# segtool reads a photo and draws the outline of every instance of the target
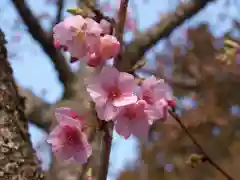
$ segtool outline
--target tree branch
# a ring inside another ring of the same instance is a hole
[[[53,42],[52,35],[51,35],[44,31],[44,30],[39,23],[38,19],[34,16],[30,9],[24,0],[11,0],[19,14],[28,28],[29,33],[32,35],[33,39],[35,39],[40,45],[43,49],[46,54],[51,58],[51,60],[55,67],[59,75],[59,79],[63,84],[65,88],[65,92],[64,94],[67,98],[72,92],[70,84],[74,81],[74,76],[69,67],[63,55],[54,47]]]
[[[58,0],[56,5],[57,7],[57,11],[55,21],[53,24],[53,26],[60,22],[62,18],[62,11],[64,7],[64,0]]]
[[[214,0],[193,0],[188,3],[182,4],[176,9],[176,12],[170,13],[163,19],[153,27],[144,32],[140,33],[132,42],[125,47],[125,50],[122,56],[121,60],[117,61],[117,65],[121,71],[126,70],[130,71],[132,67],[136,64],[137,61],[141,59],[147,50],[148,50],[154,45],[161,39],[170,35],[173,31],[176,28],[180,25],[187,19],[188,19],[194,15],[207,5],[207,3],[212,1]]]
[[[24,105],[22,97],[19,96],[16,85],[13,79],[12,70],[7,60],[7,51],[5,46],[5,42],[4,35],[0,29],[0,125],[0,145],[1,163],[0,176],[4,179],[14,179],[37,180],[45,180],[44,174],[41,170],[36,156],[31,143],[28,132],[28,125],[27,120],[24,113]]]
[[[183,124],[181,121],[180,117],[174,112],[173,112],[169,110],[170,111],[168,111],[170,115],[174,118],[181,127],[186,134],[191,140],[198,148],[206,160],[207,161],[215,168],[224,176],[229,180],[235,180],[227,173],[219,166],[217,166],[219,165],[212,160],[212,159],[205,151],[202,147],[192,135],[188,130]]]
[[[50,128],[50,127],[52,124],[52,118],[48,117],[47,115],[50,109],[51,109],[51,105],[45,102],[39,97],[35,95],[29,90],[25,89],[21,87],[18,87],[19,94],[25,98],[25,113],[28,120],[29,121],[36,125],[47,132],[49,132]]]

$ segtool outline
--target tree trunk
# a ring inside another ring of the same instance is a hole
[[[5,45],[6,42],[4,36],[0,28],[0,179],[7,180],[45,180],[44,175],[40,167],[29,137],[28,130],[28,122],[25,116],[24,111],[24,98],[19,96],[16,85],[13,79],[12,70],[7,60],[7,51]]]

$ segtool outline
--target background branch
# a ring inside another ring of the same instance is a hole
[[[139,60],[144,56],[145,52],[155,45],[159,40],[170,35],[173,30],[183,23],[186,19],[188,19],[194,15],[207,5],[207,3],[212,1],[214,0],[193,0],[188,3],[181,4],[175,11],[166,15],[166,18],[161,19],[159,23],[158,23],[153,27],[144,32],[138,34],[134,40],[129,44],[125,47],[125,50],[120,61],[116,61],[117,65],[121,71],[124,70],[130,71],[131,69],[136,63]]]
[[[65,90],[64,94],[67,98],[68,95],[69,97],[72,92],[70,84],[74,81],[74,76],[69,67],[63,55],[54,47],[53,42],[52,36],[51,34],[46,32],[41,26],[38,20],[33,14],[28,6],[24,0],[12,0],[12,2],[27,27],[29,32],[32,36],[40,45],[43,49],[45,53],[49,56],[59,76],[59,80],[64,84]]]

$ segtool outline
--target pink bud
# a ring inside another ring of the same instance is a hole
[[[173,107],[177,106],[176,105],[176,101],[174,100],[169,100],[167,101],[168,105],[168,106]]]
[[[89,59],[87,64],[89,64],[87,65],[91,67],[95,67],[99,65],[100,65],[101,61],[102,63],[102,58],[99,56],[98,56],[94,53],[90,55]]]
[[[60,48],[61,46],[59,41],[58,40],[54,40],[54,47],[56,48]]]

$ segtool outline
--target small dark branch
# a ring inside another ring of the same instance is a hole
[[[181,127],[183,130],[191,140],[198,148],[204,157],[205,160],[207,161],[214,167],[224,176],[229,180],[234,180],[230,175],[221,168],[218,164],[214,162],[211,158],[205,151],[202,147],[192,135],[188,130],[183,124],[181,121],[180,117],[174,112],[173,113],[170,109],[169,112],[169,114],[174,118]]]
[[[58,0],[56,6],[57,6],[57,10],[55,22],[54,21],[53,26],[61,21],[62,17],[62,13],[64,6],[64,0]]]
[[[40,166],[31,143],[28,131],[28,122],[25,116],[24,111],[24,101],[17,91],[17,87],[15,83],[13,78],[12,69],[9,64],[7,58],[7,50],[5,46],[6,41],[5,41],[3,33],[0,28],[0,125],[0,143],[1,165],[1,179],[14,179],[37,180],[44,180],[45,178],[44,174],[41,170]]]
[[[92,19],[94,19],[98,22],[99,22],[103,19],[104,19],[111,23],[113,27],[115,25],[115,21],[114,19],[104,15],[104,13],[102,13],[100,9],[99,9],[94,5],[92,5],[94,4],[89,1],[91,0],[83,0],[83,2],[95,15],[96,16]]]
[[[116,28],[116,36],[121,45],[121,49],[120,53],[117,58],[116,57],[114,64],[115,62],[115,67],[119,68],[119,66],[121,62],[122,61],[123,61],[122,57],[123,47],[123,39],[125,23],[126,19],[127,13],[128,4],[129,0],[121,0],[121,1],[118,13],[118,20]],[[128,69],[121,69],[126,71]]]
[[[63,55],[54,47],[53,42],[52,36],[46,32],[44,30],[41,26],[38,20],[33,14],[28,6],[24,0],[12,0],[12,2],[16,8],[21,17],[28,28],[29,33],[32,35],[33,39],[35,39],[40,45],[43,49],[45,53],[49,56],[57,71],[59,75],[59,79],[63,84],[65,88],[65,94],[64,92],[65,97],[67,97],[71,95],[72,91],[70,84],[73,82],[74,76],[69,67]]]
[[[207,5],[207,3],[212,1],[214,0],[193,0],[188,3],[182,4],[176,9],[176,12],[170,13],[163,19],[153,27],[144,32],[140,33],[131,43],[127,45],[123,54],[122,53],[122,58],[121,62],[117,62],[120,69],[121,70],[130,70],[136,63],[139,60],[144,56],[145,52],[155,45],[158,41],[165,37],[169,36],[173,31],[176,28],[184,22],[185,20],[190,18],[198,12]]]
[[[129,0],[121,0],[121,1],[118,13],[118,20],[116,30],[116,34],[117,38],[120,43],[121,45],[123,41],[123,36],[125,24],[127,13],[128,4]]]

